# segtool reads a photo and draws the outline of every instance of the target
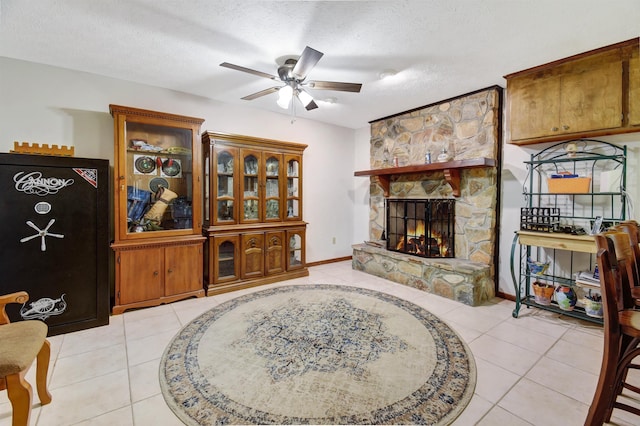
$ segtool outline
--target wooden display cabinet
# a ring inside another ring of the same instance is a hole
[[[213,294],[308,275],[305,263],[304,237],[306,224],[302,219],[302,154],[307,145],[251,137],[210,132],[204,132],[202,137],[205,178],[204,193],[204,235],[207,239],[204,275],[209,294]]]
[[[199,135],[202,119],[115,105],[110,105],[110,111],[114,118],[115,153],[114,180],[115,239],[111,246],[116,255],[115,301],[111,312],[116,315],[128,309],[158,305],[189,297],[202,297],[205,293],[202,281],[203,238],[201,234],[202,218],[202,168]]]

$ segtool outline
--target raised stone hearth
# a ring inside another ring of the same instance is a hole
[[[497,230],[499,166],[501,145],[501,111],[502,89],[496,86],[418,109],[371,122],[371,170],[356,172],[356,176],[370,176],[369,203],[369,239],[378,242],[385,234],[386,219],[385,208],[387,199],[455,199],[455,248],[454,259],[426,258],[386,250],[386,245],[357,244],[353,246],[353,268],[400,283],[474,306],[494,296],[496,276]],[[424,165],[426,153],[430,153],[433,162],[444,151],[449,159],[439,167],[411,167],[415,165]],[[459,168],[454,180],[445,166],[468,162],[475,164],[480,158],[485,162],[478,167]]]
[[[426,258],[390,251],[382,248],[366,244],[353,245],[354,253],[352,260],[353,269],[358,270],[396,282],[470,305],[475,306],[494,296],[494,286],[489,265],[460,259]]]

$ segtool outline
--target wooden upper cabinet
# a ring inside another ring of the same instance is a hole
[[[511,134],[512,140],[518,140],[548,136],[553,128],[557,128],[560,108],[560,102],[558,94],[560,93],[560,77],[542,72],[535,75],[518,78],[508,81],[508,88],[510,99],[510,114]]]
[[[620,127],[622,123],[622,62],[620,52],[616,50],[580,60],[566,66],[566,73],[561,77],[559,131],[566,133],[571,133]]]
[[[627,106],[628,90],[632,90],[634,86],[628,82],[633,76],[629,71],[632,61],[624,60],[623,52],[631,45],[635,45],[637,50],[638,39],[634,39],[506,76],[507,82],[507,101],[509,116],[510,139],[512,143],[521,144],[544,142],[636,131],[625,123],[624,116]],[[640,123],[640,111],[637,111],[635,117]],[[633,106],[632,94],[628,103]]]
[[[629,60],[629,107],[628,120],[630,126],[640,126],[640,51],[637,47],[631,50],[631,56]]]

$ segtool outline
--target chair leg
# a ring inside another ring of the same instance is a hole
[[[586,426],[601,426],[604,422],[605,417],[610,413],[609,408],[612,403],[611,398],[615,398],[615,392],[616,386],[615,381],[616,377],[618,360],[620,352],[620,346],[617,336],[612,337],[606,336],[601,369],[593,400],[590,406],[587,417],[584,424]]]
[[[25,371],[22,372],[6,376],[6,381],[8,396],[12,406],[12,426],[28,426],[31,412],[32,394],[32,390],[30,385],[24,378]]]
[[[640,411],[639,409],[617,401],[617,397],[624,387],[629,365],[636,357],[640,356],[640,348],[636,348],[625,352],[618,363],[617,372],[614,381],[616,385],[615,392],[610,400],[605,413],[604,420],[605,424],[610,422],[614,408],[618,408],[635,414],[640,416]],[[635,391],[633,388],[629,390]],[[618,393],[618,387],[620,390]]]
[[[46,338],[37,356],[36,369],[36,385],[37,391],[41,404],[45,405],[51,402],[52,398],[47,388],[47,378],[50,359],[50,344]]]

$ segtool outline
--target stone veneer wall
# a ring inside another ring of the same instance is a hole
[[[426,153],[430,151],[433,163],[444,148],[453,160],[470,159],[484,157],[498,160],[501,141],[501,109],[502,89],[497,86],[371,123],[371,169],[393,167],[394,156],[401,166],[424,163]],[[456,291],[455,287],[461,282],[456,277],[449,287],[442,285],[439,291],[434,289],[432,271],[434,264],[452,264],[442,259],[428,261],[429,266],[418,280],[424,284],[413,286],[424,287],[425,280],[430,281],[427,290],[474,305],[494,294],[495,271],[494,266],[497,232],[498,168],[489,167],[463,170],[461,174],[461,196],[456,198],[455,249],[455,263],[466,262],[474,273],[463,280],[468,284],[482,287],[477,294],[470,296],[468,291]],[[444,179],[443,172],[432,172],[420,174],[393,176],[390,185],[390,198],[454,198],[450,186]],[[372,177],[370,189],[370,210],[369,233],[372,240],[380,240],[385,224],[385,201],[383,192],[376,177]],[[367,270],[362,264],[354,260],[354,268]],[[443,270],[453,270],[449,265],[440,272],[449,275]],[[417,263],[426,264],[419,257]],[[412,281],[408,279],[394,281]]]

